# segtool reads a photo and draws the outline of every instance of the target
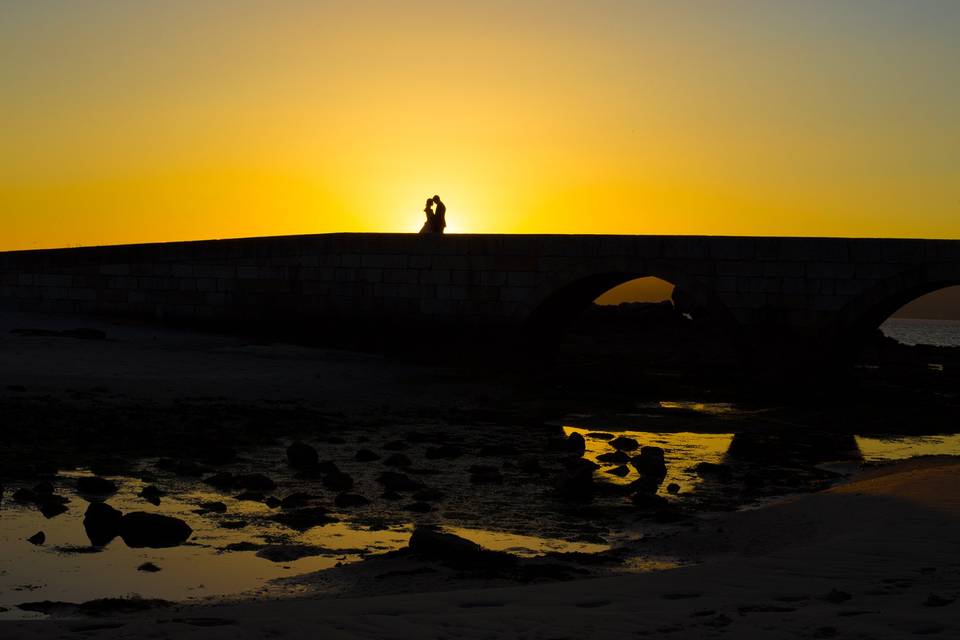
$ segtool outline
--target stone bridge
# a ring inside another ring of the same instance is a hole
[[[655,276],[677,285],[675,300],[684,311],[730,330],[731,339],[748,346],[790,345],[799,353],[815,347],[818,353],[838,353],[872,330],[900,306],[925,293],[960,282],[960,241],[821,238],[577,235],[472,235],[360,234],[329,234],[28,251],[0,253],[0,307],[9,309],[143,317],[172,322],[234,327],[268,326],[273,329],[328,334],[348,333],[384,337],[426,332],[473,339],[549,342],[591,301],[614,286],[638,277]]]

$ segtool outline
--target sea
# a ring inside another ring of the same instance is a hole
[[[883,323],[880,328],[885,335],[894,339],[902,344],[911,345],[923,344],[944,347],[960,347],[960,320],[941,320],[890,318]]]

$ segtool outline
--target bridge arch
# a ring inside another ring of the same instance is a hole
[[[895,276],[882,280],[854,299],[841,311],[836,321],[838,337],[852,348],[856,347],[897,310],[914,300],[928,294],[945,288],[960,285],[960,263],[942,263],[934,265],[926,265],[905,271]]]
[[[521,309],[518,319],[527,342],[544,347],[557,344],[583,310],[604,293],[626,282],[647,277],[655,277],[674,285],[673,301],[680,311],[690,314],[695,320],[708,320],[733,334],[737,328],[737,322],[714,290],[676,264],[668,261],[656,261],[622,256],[589,260],[563,270],[548,278],[536,289]]]

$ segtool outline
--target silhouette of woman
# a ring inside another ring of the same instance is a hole
[[[426,204],[424,210],[426,217],[426,219],[419,233],[423,234],[430,233],[434,233],[435,221],[435,215],[432,209],[433,205],[433,199],[426,199]]]

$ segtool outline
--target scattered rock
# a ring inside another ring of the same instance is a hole
[[[285,562],[292,562],[302,558],[320,555],[327,553],[325,549],[306,545],[294,544],[279,544],[265,546],[256,552],[256,556],[276,563]]]
[[[605,472],[618,477],[624,477],[628,475],[630,471],[628,467],[624,465],[620,465],[609,469]]]
[[[176,475],[187,477],[200,477],[205,471],[204,467],[192,460],[179,460],[176,464],[173,470]]]
[[[288,464],[292,467],[298,469],[307,469],[317,465],[319,458],[317,451],[311,446],[300,441],[296,441],[287,447],[286,453]]]
[[[93,546],[104,546],[119,534],[121,522],[123,517],[122,513],[105,503],[94,502],[89,504],[84,516],[83,525],[87,536]]]
[[[378,460],[382,457],[375,452],[369,449],[361,449],[356,452],[355,457],[356,462],[369,462]]]
[[[302,507],[316,499],[316,496],[303,492],[295,492],[284,497],[280,502],[280,506],[284,509],[290,509]]]
[[[153,485],[148,485],[143,488],[138,495],[157,507],[160,503],[160,499],[165,493],[157,487]]]
[[[76,484],[77,491],[82,494],[97,495],[109,495],[117,492],[117,486],[113,481],[97,476],[92,476],[88,477],[81,477],[77,479]]]
[[[713,477],[722,480],[728,480],[732,475],[732,471],[728,465],[720,463],[700,462],[693,467],[693,471],[702,477]]]
[[[271,508],[278,508],[282,506],[282,501],[278,498],[274,496],[269,496],[264,500],[264,504]]]
[[[339,508],[349,508],[368,505],[370,501],[362,495],[349,493],[340,493],[335,497],[334,504]]]
[[[11,498],[16,502],[22,504],[27,504],[34,503],[37,497],[35,492],[31,489],[27,488],[19,488],[13,492]]]
[[[239,501],[262,502],[265,500],[265,494],[261,492],[257,491],[246,491],[234,496],[234,500],[235,499]]]
[[[53,485],[50,482],[44,481],[35,485],[33,488],[34,493],[38,495],[49,495],[53,493],[54,489]]]
[[[615,451],[613,452],[608,452],[597,456],[597,460],[601,462],[619,464],[624,464],[630,461],[630,456],[626,453],[622,451]]]
[[[264,547],[264,545],[247,541],[243,541],[241,542],[231,543],[223,547],[222,550],[228,552],[256,551]]]
[[[208,512],[220,513],[224,513],[227,511],[227,507],[225,503],[217,501],[213,501],[211,502],[204,502],[199,505],[203,511]]]
[[[507,553],[487,550],[467,539],[429,527],[417,526],[412,533],[408,544],[411,551],[424,558],[437,561],[457,569],[491,569],[517,566],[519,562],[517,557]]]
[[[383,462],[384,465],[393,467],[404,468],[409,468],[413,464],[409,457],[400,453],[396,453],[387,457]]]
[[[583,435],[577,432],[571,432],[564,442],[564,450],[581,456],[586,450],[586,444]]]
[[[137,567],[137,571],[153,573],[161,571],[161,568],[152,562],[145,562]]]
[[[43,531],[39,531],[32,536],[27,539],[27,541],[34,545],[39,546],[44,544],[46,539],[45,533]]]
[[[69,509],[65,506],[69,501],[66,497],[54,494],[45,494],[36,496],[35,503],[38,508],[44,517],[49,519],[66,512]]]
[[[614,435],[609,433],[603,432],[591,432],[586,434],[588,438],[608,441],[613,439]]]
[[[235,479],[232,473],[226,472],[219,472],[202,480],[204,483],[222,490],[227,490],[235,486]]]
[[[678,494],[680,490],[680,485],[676,483],[670,483],[666,486],[666,490],[669,494],[674,495]]]
[[[661,509],[670,505],[666,498],[658,495],[645,492],[638,492],[631,496],[631,501],[638,507],[644,509]]]
[[[639,444],[635,439],[624,436],[620,436],[609,441],[610,446],[619,451],[634,451],[639,448]]]
[[[249,524],[246,520],[226,520],[219,523],[220,527],[225,529],[234,530],[244,528]]]
[[[186,541],[192,533],[191,527],[181,519],[160,514],[141,512],[132,512],[123,515],[120,524],[119,535],[130,548],[163,548],[177,546]]]

